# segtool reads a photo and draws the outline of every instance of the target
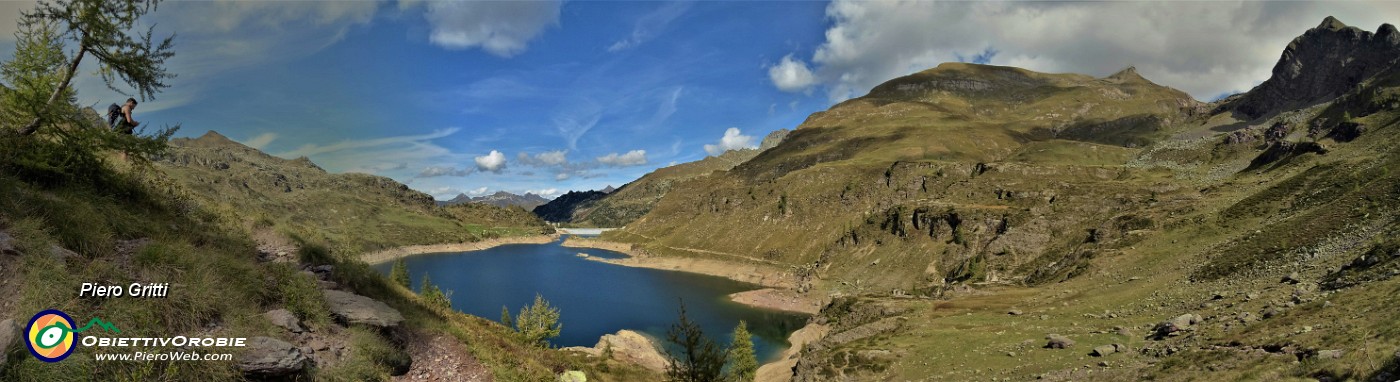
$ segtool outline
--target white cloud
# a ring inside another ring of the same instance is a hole
[[[562,3],[557,1],[425,1],[426,10],[424,15],[432,29],[429,38],[432,43],[450,49],[461,49],[480,48],[491,54],[502,57],[512,57],[525,51],[528,43],[543,33],[546,28],[558,24]],[[416,1],[403,1],[400,8],[413,8],[421,3]]]
[[[670,2],[663,5],[659,8],[639,18],[635,24],[631,35],[614,43],[606,49],[610,52],[616,52],[634,47],[651,40],[666,29],[668,25],[678,17],[686,12],[693,4],[689,2]]]
[[[642,165],[647,163],[646,150],[632,150],[624,154],[612,153],[595,159],[600,163],[604,165],[616,167],[622,167]]]
[[[569,179],[572,175],[568,173],[564,172],[560,172],[555,175],[555,179],[556,181],[560,181]]]
[[[871,87],[893,78],[991,50],[999,53],[991,57],[991,64],[1017,66],[1044,72],[1070,72],[1104,76],[1131,65],[1151,81],[1181,89],[1203,100],[1226,92],[1243,91],[1268,78],[1283,49],[1295,37],[1319,23],[1326,15],[1334,15],[1344,22],[1374,31],[1381,23],[1400,20],[1400,2],[1152,2],[1028,3],[900,1],[880,2],[838,0],[827,6],[826,15],[832,22],[822,43],[807,62],[788,65],[796,76],[772,75],[784,63],[769,69],[774,84],[785,91],[800,83],[801,65],[809,65],[817,83],[824,87],[832,102],[866,94]]]
[[[445,187],[438,187],[430,189],[426,192],[438,200],[449,200],[462,192],[456,188],[443,186]]]
[[[817,84],[817,80],[807,65],[807,64],[799,60],[794,60],[792,55],[787,55],[776,65],[771,66],[768,71],[769,77],[772,82],[778,89],[788,92],[800,92],[805,91]]]
[[[244,145],[261,150],[278,137],[278,134],[269,132],[258,135],[252,138],[242,142]]]
[[[504,154],[496,150],[492,150],[487,155],[475,157],[474,160],[478,170],[497,173],[499,173],[506,168],[506,159]]]
[[[758,147],[753,136],[746,135],[742,135],[740,129],[733,127],[729,127],[725,132],[718,144],[707,144],[703,146],[704,150],[711,155],[717,156],[722,154],[727,151],[741,149],[750,149]]]
[[[420,178],[427,178],[445,176],[450,176],[463,177],[473,173],[475,169],[467,168],[462,168],[460,169],[449,166],[427,166],[416,176]]]
[[[548,151],[532,155],[524,152],[518,153],[517,159],[521,164],[538,167],[553,166],[559,166],[564,165],[568,162],[566,156],[567,150],[555,150],[553,151]]]
[[[531,193],[550,199],[559,196],[561,192],[556,188],[545,188],[547,189],[531,190],[526,190],[526,193]]]
[[[302,146],[295,150],[278,154],[278,156],[290,158],[337,152],[353,149],[361,149],[381,146],[419,142],[423,142],[452,135],[461,129],[455,128],[440,129],[428,134],[390,137],[358,140],[345,140],[329,145],[307,144]]]
[[[469,190],[468,189],[467,194],[474,196],[480,196],[486,194],[488,191],[488,187],[483,186],[475,189]]]

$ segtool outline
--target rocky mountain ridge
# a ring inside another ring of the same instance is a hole
[[[1329,15],[1320,25],[1307,31],[1289,44],[1272,70],[1272,76],[1252,90],[1224,103],[1222,107],[1235,110],[1250,118],[1258,118],[1289,109],[1298,109],[1333,99],[1354,88],[1362,82],[1386,70],[1391,70],[1400,58],[1400,33],[1392,24],[1382,24],[1375,33],[1347,25]]]

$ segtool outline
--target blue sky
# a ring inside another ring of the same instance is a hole
[[[306,156],[331,172],[363,172],[390,177],[440,198],[502,190],[547,194],[621,185],[661,166],[696,160],[725,149],[756,146],[769,131],[797,126],[805,117],[889,79],[951,61],[970,61],[1103,76],[1133,64],[1148,78],[1206,100],[1250,88],[1266,78],[1286,43],[1330,14],[1368,30],[1400,19],[1400,3],[1226,2],[1120,3],[838,2],[651,2],[531,1],[495,2],[343,1],[249,2],[166,2],[147,21],[160,33],[177,32],[172,88],[138,108],[137,119],[155,125],[183,123],[182,136],[199,136],[210,129],[283,158]],[[99,106],[126,98],[102,86],[87,66],[77,85],[82,102]],[[24,1],[0,3],[0,54],[11,55],[13,20]]]

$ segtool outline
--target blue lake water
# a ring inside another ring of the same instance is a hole
[[[508,307],[514,317],[522,306],[531,304],[537,292],[561,311],[562,333],[551,342],[556,346],[594,346],[602,335],[628,329],[640,331],[663,343],[667,329],[677,321],[679,302],[684,300],[688,317],[699,324],[707,335],[724,347],[730,342],[730,334],[740,320],[746,321],[761,361],[773,360],[787,345],[786,336],[806,323],[805,315],[749,307],[729,301],[727,295],[759,287],[718,277],[681,272],[619,266],[581,258],[577,253],[606,258],[623,258],[624,254],[598,249],[564,247],[558,241],[548,244],[523,244],[505,245],[481,251],[415,255],[405,259],[416,291],[425,273],[438,287],[453,291],[452,302],[454,308],[466,313],[494,320],[499,318],[503,306]],[[375,264],[375,269],[387,275],[392,264]]]

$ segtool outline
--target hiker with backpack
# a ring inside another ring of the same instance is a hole
[[[141,124],[132,118],[132,114],[138,102],[133,98],[128,98],[125,104],[120,106],[116,104],[110,105],[108,109],[108,118],[109,124],[113,130],[126,134],[132,134],[135,127]]]

